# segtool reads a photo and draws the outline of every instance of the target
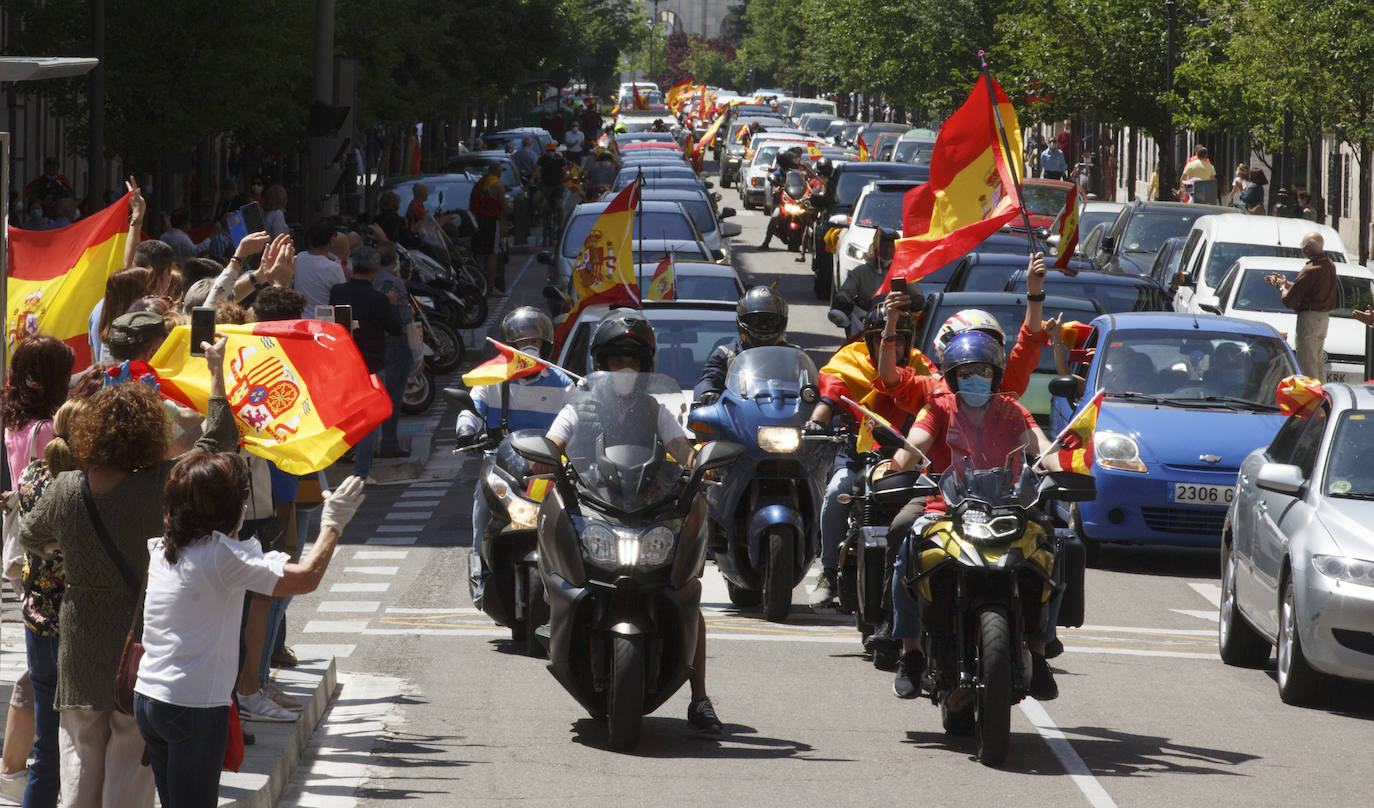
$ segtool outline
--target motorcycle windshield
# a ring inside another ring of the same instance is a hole
[[[1000,393],[992,397],[983,409],[983,418],[975,420],[973,409],[962,405],[947,428],[946,439],[950,452],[950,464],[940,481],[940,491],[948,507],[953,509],[966,499],[976,499],[992,506],[1007,505],[1029,508],[1037,501],[1039,480],[1025,459],[1024,429],[1008,427],[1024,422],[1023,411],[1014,396]]]
[[[769,346],[749,349],[740,353],[730,364],[725,385],[732,394],[744,399],[752,398],[762,393],[773,391],[799,393],[805,386],[816,386],[818,373],[814,364],[804,351],[794,348],[782,346]]]
[[[674,497],[683,475],[684,467],[669,455],[659,429],[660,422],[677,423],[672,417],[661,418],[659,397],[681,396],[681,387],[670,376],[629,371],[606,372],[599,371],[591,374],[569,402],[577,416],[577,425],[565,451],[574,470],[580,492],[591,499],[627,513],[643,510]]]
[[[804,176],[801,171],[794,170],[790,170],[787,174],[784,185],[784,189],[788,196],[795,200],[799,199],[805,195],[807,191],[807,184]]]

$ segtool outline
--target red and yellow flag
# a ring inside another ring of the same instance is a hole
[[[1288,416],[1296,414],[1304,418],[1312,413],[1324,398],[1324,390],[1322,384],[1314,378],[1301,375],[1293,375],[1282,379],[1276,390],[1276,401],[1283,415]]]
[[[1000,85],[990,82],[1009,146],[1005,152],[986,77],[981,77],[964,103],[941,127],[930,160],[930,180],[905,194],[902,231],[909,236],[899,240],[888,277],[901,276],[913,282],[964,254],[1021,213],[1021,205],[1016,193],[1016,165],[1023,150],[1016,114]],[[880,291],[888,289],[886,279]]]
[[[865,162],[870,160],[870,152],[861,134],[857,139],[858,161]]]
[[[818,161],[823,157],[823,153],[817,144],[813,142],[807,143],[808,158],[812,161]]]
[[[639,182],[632,182],[615,196],[595,221],[572,268],[572,306],[567,316],[556,328],[556,343],[560,346],[583,308],[595,304],[621,304],[638,305],[638,291],[634,273],[632,231],[639,195]]]
[[[1051,229],[1059,235],[1058,254],[1052,268],[1061,269],[1067,268],[1077,246],[1079,238],[1079,225],[1078,190],[1076,182],[1069,190],[1065,202],[1064,208],[1060,213]]]
[[[704,132],[701,139],[697,144],[694,159],[700,159],[705,148],[709,147],[713,142],[719,129],[725,120],[725,116],[723,115],[715,118]]]
[[[276,464],[283,472],[300,475],[313,473],[330,465],[392,414],[391,399],[379,379],[370,373],[349,332],[335,323],[308,319],[217,326],[217,331],[228,336],[225,361],[227,396],[247,450]],[[202,413],[206,412],[211,377],[204,358],[189,356],[189,326],[175,328],[151,361],[159,377],[162,395]]]
[[[70,345],[75,353],[74,370],[84,369],[92,362],[87,336],[89,316],[97,303],[103,299],[108,275],[122,267],[129,226],[129,196],[125,195],[113,204],[69,226],[55,230],[35,231],[10,228],[7,274],[6,349],[10,355],[21,340],[40,332],[54,336]]]
[[[490,340],[497,350],[497,356],[477,366],[462,376],[463,383],[469,387],[473,387],[496,384],[525,377],[539,371],[545,365],[518,351],[511,346],[495,340]]]
[[[1062,470],[1085,474],[1090,474],[1094,456],[1093,437],[1101,405],[1106,390],[1101,390],[1091,401],[1066,427],[1054,442],[1061,447],[1058,456]]]
[[[671,253],[662,258],[655,270],[644,299],[655,300],[671,300],[675,298],[675,282],[673,257]]]
[[[1081,348],[1086,342],[1092,331],[1092,326],[1078,321],[1068,321],[1061,325],[1062,338],[1066,346],[1071,349]]]
[[[637,84],[632,84],[633,105],[635,110],[647,110],[649,107],[647,100],[643,97],[638,89]]]
[[[683,96],[689,92],[694,83],[693,77],[689,76],[687,78],[671,87],[668,91],[665,97],[665,101],[668,107],[675,111],[680,111],[681,105],[686,100]]]

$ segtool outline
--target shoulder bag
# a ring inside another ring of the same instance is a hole
[[[139,592],[135,615],[128,631],[115,676],[114,706],[117,711],[133,715],[134,688],[144,647],[141,640],[143,627],[143,608],[147,582],[146,574],[141,586],[127,562],[119,552],[109,535],[99,514],[89,485],[88,476],[82,473],[82,496],[89,516],[100,542],[130,589]]]

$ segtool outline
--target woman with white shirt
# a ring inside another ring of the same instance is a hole
[[[320,534],[308,555],[296,564],[283,552],[263,552],[256,540],[240,541],[235,536],[242,522],[249,485],[248,465],[237,454],[201,453],[187,457],[173,469],[164,488],[164,537],[148,540],[150,557],[143,614],[143,654],[135,687],[135,716],[147,750],[161,804],[166,808],[196,808],[217,805],[220,771],[227,743],[230,697],[237,676],[240,614],[245,590],[278,597],[312,592],[322,579],[341,533],[363,499],[363,480],[350,476],[324,503]]]

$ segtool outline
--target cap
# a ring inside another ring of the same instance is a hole
[[[202,278],[194,283],[187,291],[184,296],[181,309],[183,313],[189,314],[193,308],[204,305],[213,287],[215,279],[211,278]]]
[[[124,314],[114,320],[110,329],[110,344],[115,345],[136,345],[166,337],[166,329],[163,317],[152,312],[147,311]]]
[[[554,142],[550,141],[549,143],[545,144],[545,150],[549,151],[553,151],[557,150],[557,146]]]

